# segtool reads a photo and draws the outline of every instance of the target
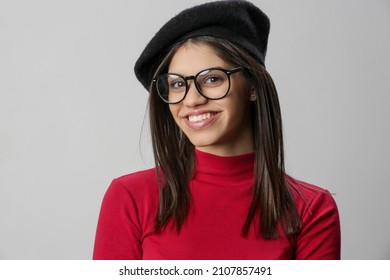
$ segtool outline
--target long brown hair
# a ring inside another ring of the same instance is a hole
[[[246,78],[255,89],[257,97],[255,101],[251,103],[251,117],[254,139],[255,155],[253,197],[251,205],[248,205],[248,214],[242,228],[243,237],[247,235],[253,220],[257,214],[260,222],[260,232],[264,238],[269,239],[281,236],[277,225],[281,224],[284,235],[298,234],[300,227],[300,218],[294,200],[292,190],[287,184],[284,163],[284,153],[281,112],[277,92],[272,79],[263,65],[245,51],[226,40],[205,36],[188,39],[193,43],[205,44],[213,48],[220,57],[233,67],[242,67]],[[173,221],[179,232],[190,208],[191,196],[189,188],[189,183],[194,173],[195,158],[193,145],[176,124],[169,110],[169,106],[160,100],[155,88],[151,84],[149,102],[150,124],[155,162],[159,183],[159,205],[155,220],[155,230],[159,231]],[[167,72],[169,64],[176,50],[187,41],[175,44],[165,57],[154,75]]]

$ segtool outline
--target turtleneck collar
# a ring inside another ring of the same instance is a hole
[[[233,182],[241,181],[251,179],[253,179],[255,154],[254,152],[246,154],[235,156],[219,156],[200,151],[195,148],[196,164],[196,172],[195,176],[199,178],[205,179],[218,180],[228,179]]]

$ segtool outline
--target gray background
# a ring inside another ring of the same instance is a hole
[[[113,177],[153,166],[147,124],[143,125],[148,94],[136,80],[133,73],[134,62],[148,41],[165,21],[184,8],[203,2],[194,0],[166,1],[103,1],[1,0],[0,5],[0,259],[90,259],[101,198]],[[288,172],[297,178],[326,188],[334,193],[340,211],[342,227],[342,258],[347,259],[390,259],[390,214],[388,169],[390,133],[389,129],[390,59],[390,0],[364,0],[290,1],[255,1],[271,18],[271,33],[266,64],[278,88],[283,112]]]

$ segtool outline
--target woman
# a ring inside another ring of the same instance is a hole
[[[113,181],[103,200],[95,242],[94,259],[340,259],[340,228],[337,207],[329,191],[294,179],[285,174],[281,117],[278,98],[272,79],[265,69],[264,62],[269,31],[269,21],[266,15],[251,3],[244,1],[219,1],[201,5],[185,10],[166,23],[149,43],[136,63],[135,72],[139,80],[150,92],[150,120],[156,168],[123,176]]]

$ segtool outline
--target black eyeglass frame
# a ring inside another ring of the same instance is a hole
[[[230,90],[231,83],[230,79],[230,75],[231,75],[238,72],[243,70],[243,67],[238,67],[230,70],[217,67],[212,67],[214,68],[209,68],[202,70],[195,75],[187,76],[185,77],[179,74],[175,73],[166,73],[153,78],[152,83],[152,85],[156,85],[156,84],[158,80],[164,77],[166,77],[170,75],[175,75],[181,78],[182,78],[185,83],[186,89],[185,87],[185,92],[182,99],[178,100],[180,101],[170,102],[163,98],[159,91],[157,86],[156,86],[156,90],[159,96],[165,103],[170,104],[177,104],[183,101],[185,98],[189,90],[188,81],[189,80],[194,80],[194,84],[199,94],[209,100],[218,100],[223,98],[226,97]],[[204,95],[201,90],[196,81],[198,76],[202,73],[206,71],[211,71],[214,70],[218,70],[223,72],[227,75],[228,79],[228,87],[226,92],[223,96],[215,98],[211,98]]]

